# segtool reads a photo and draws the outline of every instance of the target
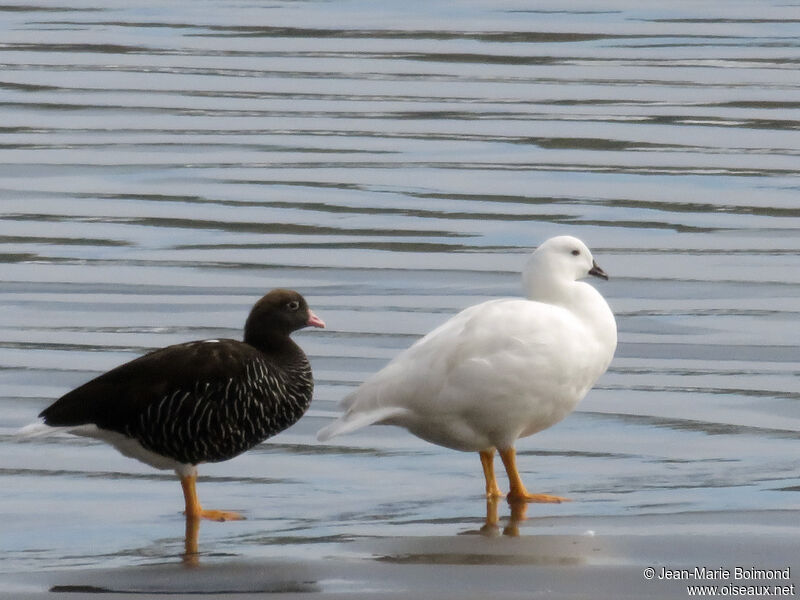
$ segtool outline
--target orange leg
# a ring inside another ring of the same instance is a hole
[[[181,477],[181,483],[184,495],[186,508],[184,514],[189,518],[200,518],[218,521],[237,520],[241,520],[245,518],[238,513],[229,511],[207,510],[203,509],[199,502],[196,490],[196,482],[197,476],[193,474]]]
[[[486,498],[501,497],[504,495],[500,489],[496,480],[494,472],[494,456],[495,452],[494,448],[483,450],[479,452],[481,462],[485,478],[486,486]]]
[[[519,474],[516,464],[516,450],[512,447],[507,449],[501,450],[499,452],[507,473],[509,479],[510,491],[507,497],[510,502],[521,501],[527,502],[550,503],[558,503],[570,500],[562,497],[543,494],[530,494],[526,489]]]

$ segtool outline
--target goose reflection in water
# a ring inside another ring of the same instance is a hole
[[[488,537],[496,537],[500,535],[499,514],[499,505],[501,498],[494,496],[486,497],[486,511],[485,522],[479,531],[480,534]],[[527,520],[528,503],[524,501],[518,502],[508,502],[511,512],[507,524],[502,530],[502,535],[513,537],[518,537],[520,534],[519,524],[523,521]]]
[[[199,566],[200,562],[199,545],[199,533],[201,517],[187,515],[185,526],[185,540],[184,553],[182,557],[183,564],[189,567],[194,567]]]

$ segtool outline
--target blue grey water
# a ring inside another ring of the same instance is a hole
[[[372,428],[320,445],[314,433],[337,414],[337,400],[418,337],[470,303],[521,293],[519,273],[527,253],[548,236],[569,233],[585,239],[611,280],[594,282],[617,314],[620,344],[609,371],[568,420],[519,444],[521,471],[531,490],[572,497],[574,503],[531,506],[520,535],[614,530],[638,533],[660,526],[681,529],[681,516],[709,514],[716,528],[767,532],[770,516],[800,507],[800,367],[800,5],[781,1],[639,2],[414,1],[399,3],[192,0],[121,2],[39,0],[0,6],[0,570],[8,574],[58,569],[131,567],[180,561],[184,540],[181,491],[172,474],[155,471],[90,440],[66,437],[20,442],[12,435],[54,399],[95,375],[159,346],[208,337],[238,337],[252,302],[274,286],[299,289],[329,327],[295,336],[311,358],[317,385],[311,410],[299,424],[232,462],[202,466],[199,494],[206,507],[242,510],[247,521],[201,525],[200,554],[206,564],[275,558],[320,558],[344,551],[363,559],[358,541],[454,535],[478,529],[486,517],[478,458],[427,444],[398,429]]]

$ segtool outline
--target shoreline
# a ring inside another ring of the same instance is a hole
[[[503,536],[499,528],[488,535],[480,530],[442,536],[363,537],[335,543],[325,558],[263,558],[222,557],[211,548],[200,550],[196,563],[188,564],[176,557],[164,563],[116,568],[81,568],[9,575],[0,586],[0,598],[39,600],[60,592],[71,600],[110,600],[122,594],[167,595],[172,598],[202,599],[230,596],[247,600],[269,594],[270,598],[299,600],[312,597],[371,599],[413,598],[474,600],[487,597],[512,600],[544,597],[559,600],[586,598],[686,598],[688,587],[716,587],[730,595],[733,587],[774,595],[777,586],[796,589],[800,560],[796,553],[799,525],[794,511],[743,511],[726,513],[618,517],[616,527],[608,527],[610,519],[597,519],[600,529],[579,534],[549,533],[546,524],[536,520],[522,522],[519,537]],[[707,579],[658,577],[662,571],[708,574]],[[570,518],[574,530],[580,529],[588,519]],[[736,580],[736,571],[756,578]],[[727,531],[720,529],[725,516]]]

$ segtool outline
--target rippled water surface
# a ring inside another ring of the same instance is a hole
[[[470,303],[520,293],[519,271],[529,250],[551,235],[571,233],[585,240],[612,279],[595,283],[617,314],[621,342],[611,368],[572,416],[558,426],[519,443],[521,470],[531,489],[572,497],[572,504],[530,506],[521,535],[632,527],[626,518],[721,513],[721,526],[739,527],[739,510],[768,514],[798,508],[800,238],[800,5],[786,2],[532,2],[512,1],[368,3],[362,2],[38,2],[0,5],[0,496],[2,570],[7,573],[82,567],[116,567],[168,562],[183,552],[182,498],[175,477],[138,464],[91,440],[66,437],[19,442],[12,433],[70,388],[149,349],[193,339],[238,336],[252,302],[274,286],[300,290],[329,327],[295,336],[312,360],[317,386],[312,408],[300,423],[238,459],[201,468],[200,496],[207,506],[242,510],[247,521],[202,525],[202,560],[326,557],[346,542],[355,557],[360,539],[455,535],[480,528],[485,516],[479,458],[426,444],[401,430],[373,428],[320,445],[313,434],[338,413],[338,399],[419,336]]]

